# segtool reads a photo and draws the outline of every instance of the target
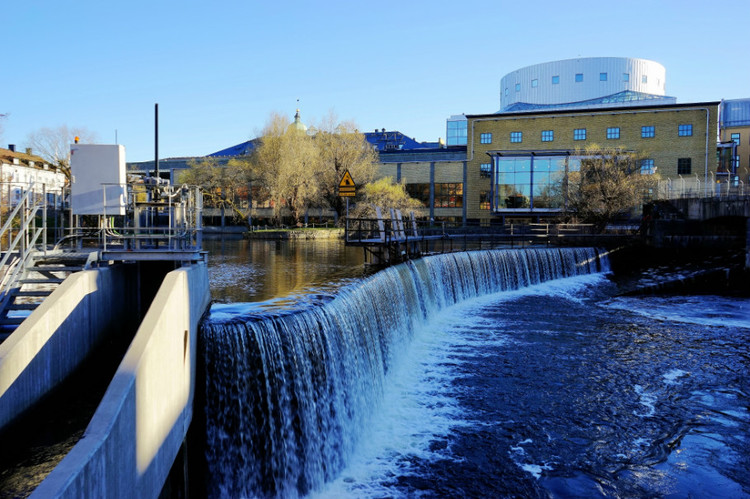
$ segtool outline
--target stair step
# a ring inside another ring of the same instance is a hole
[[[13,292],[13,296],[20,297],[42,297],[49,296],[52,292],[52,290],[26,290],[24,291],[17,291]]]
[[[21,324],[26,318],[27,317],[8,317],[4,318],[0,318],[0,325],[14,325],[16,326]]]
[[[29,271],[38,272],[75,272],[83,270],[83,266],[55,266],[39,265],[28,268]]]
[[[61,278],[37,279],[26,278],[19,281],[23,284],[57,284],[61,283],[65,280]]]
[[[6,306],[7,310],[34,310],[41,304],[39,303],[12,303]]]

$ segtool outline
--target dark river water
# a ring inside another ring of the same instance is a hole
[[[358,431],[353,449],[330,480],[307,495],[314,497],[601,497],[750,498],[750,304],[747,300],[715,296],[674,296],[622,297],[604,272],[547,281],[520,289],[471,298],[437,311],[415,326],[408,342],[400,343],[366,423]],[[309,307],[332,300],[341,286],[355,286],[365,277],[360,250],[346,249],[339,242],[295,243],[233,241],[208,241],[214,320]],[[236,497],[275,496],[264,492],[244,491]],[[208,492],[216,498],[225,495],[217,488]]]

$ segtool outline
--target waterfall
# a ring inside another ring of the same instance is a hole
[[[317,489],[337,476],[348,460],[379,402],[394,352],[409,342],[413,330],[435,312],[466,299],[500,291],[516,289],[553,279],[597,272],[602,262],[596,250],[588,248],[501,250],[456,253],[428,257],[387,268],[360,283],[341,289],[333,300],[319,307],[275,313],[261,313],[228,321],[204,323],[202,330],[206,370],[207,480],[209,493],[215,497],[296,497]]]

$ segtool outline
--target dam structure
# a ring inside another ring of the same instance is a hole
[[[186,436],[192,420],[196,370],[198,325],[210,302],[206,255],[202,250],[201,223],[202,194],[198,187],[169,185],[154,178],[126,178],[123,146],[74,144],[72,150],[70,206],[51,207],[47,196],[24,195],[16,213],[25,224],[2,240],[18,242],[15,246],[3,247],[3,334],[0,338],[0,438],[6,448],[55,429],[33,427],[36,410],[56,410],[43,405],[72,378],[80,379],[80,370],[115,352],[106,369],[86,373],[86,377],[111,376],[81,436],[66,440],[72,442],[39,479],[13,490],[3,491],[16,495],[44,498],[117,497],[158,497],[165,488],[186,490]],[[58,230],[46,226],[48,212],[70,208],[70,224],[47,245],[46,236]],[[75,391],[88,389],[83,385],[64,388]],[[68,416],[60,414],[61,425]]]
[[[395,359],[412,342],[416,331],[442,310],[462,302],[487,295],[526,288],[553,279],[585,275],[608,270],[607,258],[592,248],[531,248],[523,250],[484,250],[429,256],[386,268],[357,285],[341,289],[333,299],[323,305],[282,312],[259,312],[251,315],[204,322],[201,336],[206,367],[206,424],[207,494],[212,497],[298,497],[316,492],[339,475],[359,445],[363,430],[373,424],[373,411],[380,405],[387,376],[395,367]]]

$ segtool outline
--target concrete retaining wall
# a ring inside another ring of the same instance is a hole
[[[210,296],[207,269],[204,262],[170,272],[165,278],[121,364],[82,439],[32,494],[31,498],[133,498],[157,498],[160,492],[185,436],[192,417],[198,326],[200,318],[210,303]]]
[[[126,299],[127,276],[123,269],[105,268],[75,273],[68,277],[16,330],[9,338],[0,345],[0,429],[12,421],[58,384],[76,368],[99,342],[109,335],[118,332],[126,320],[126,314],[133,310],[136,301]]]

